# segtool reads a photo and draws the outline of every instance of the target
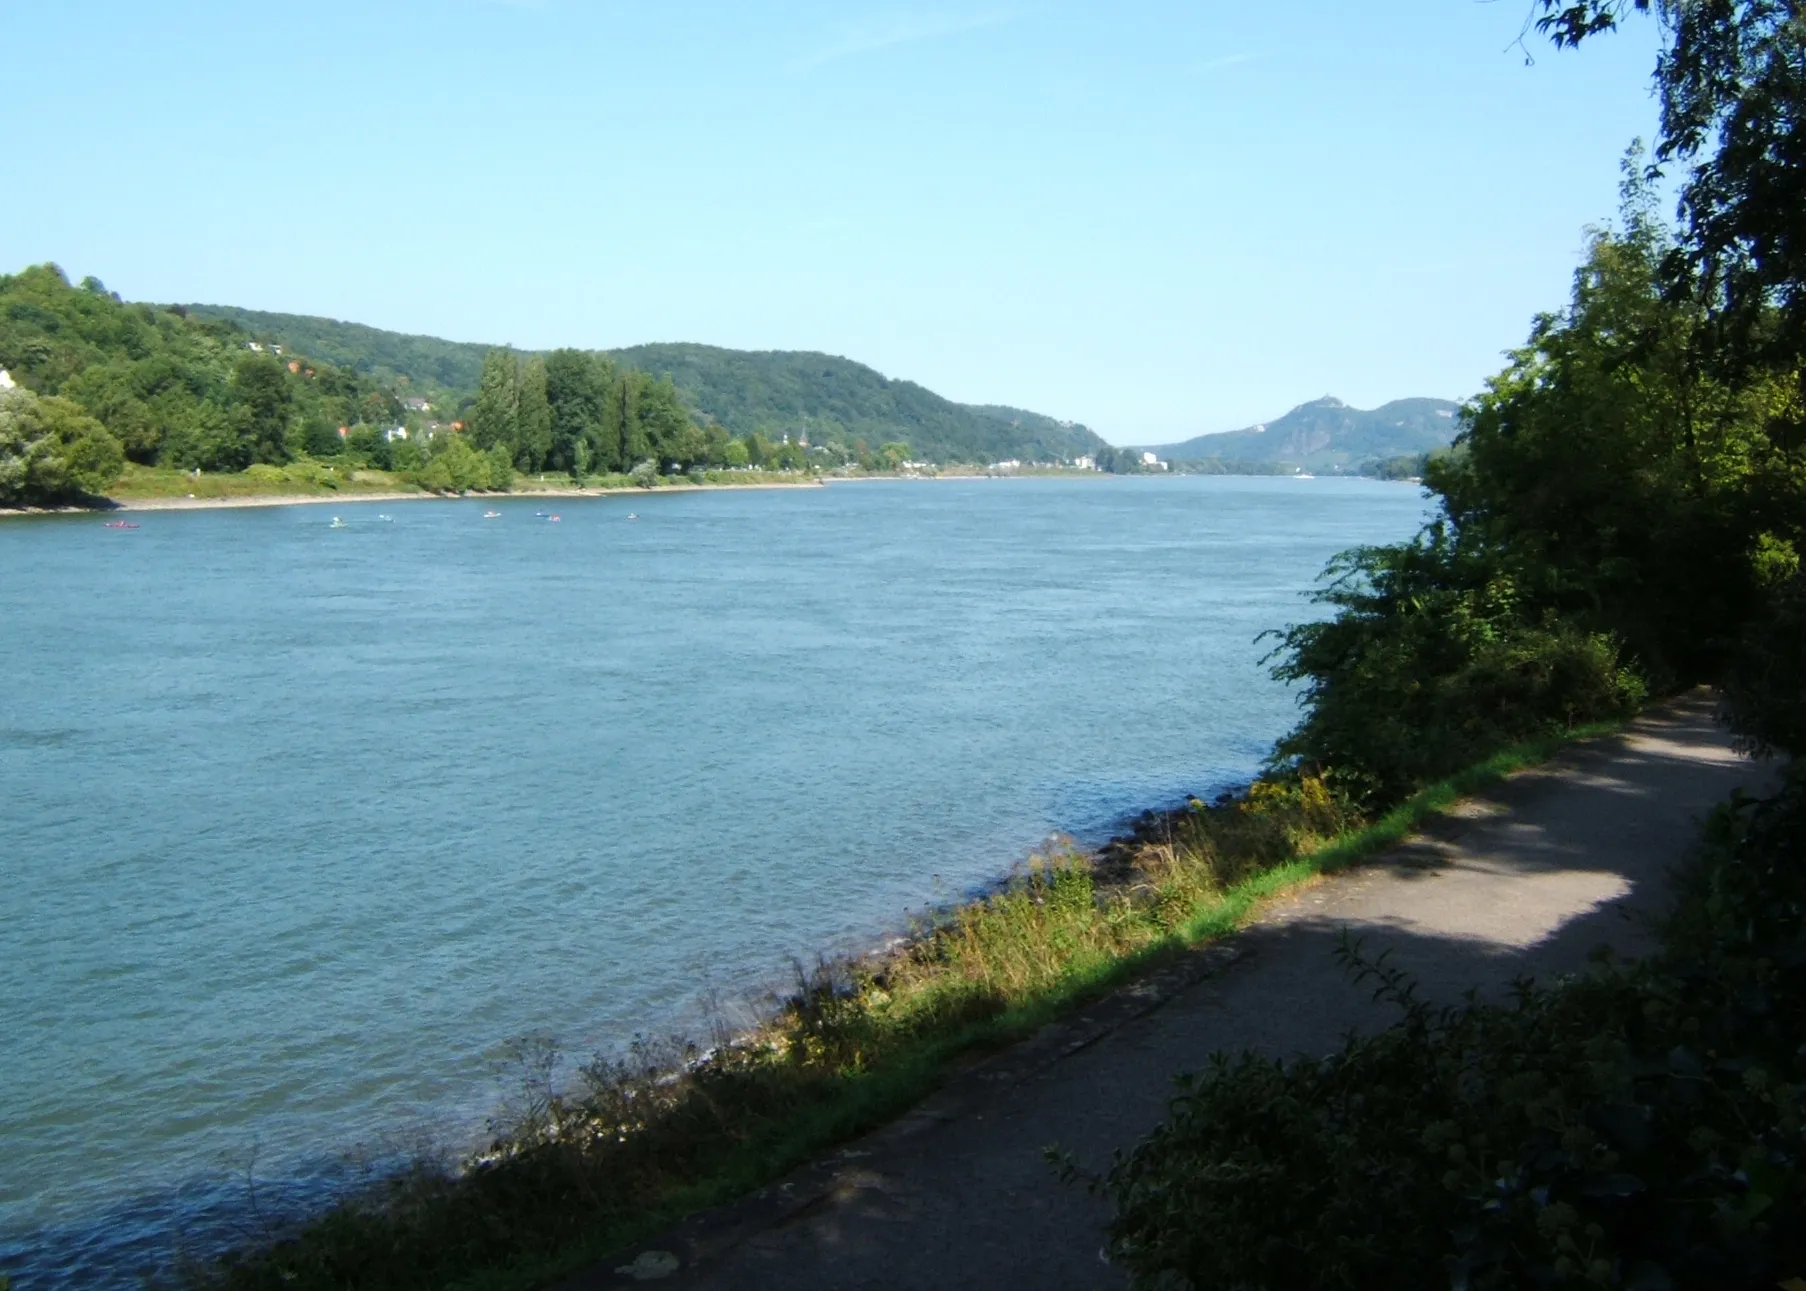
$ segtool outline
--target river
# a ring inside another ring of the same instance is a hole
[[[1257,633],[1313,613],[1304,595],[1335,551],[1407,536],[1426,514],[1417,488],[1354,480],[1193,477],[855,482],[811,490],[654,494],[603,499],[421,501],[139,514],[131,531],[83,515],[0,521],[0,878],[0,1018],[8,1041],[0,1135],[0,1264],[18,1290],[131,1286],[181,1240],[201,1250],[246,1227],[254,1179],[269,1207],[342,1177],[343,1161],[413,1143],[466,1144],[496,1103],[508,1040],[542,1035],[576,1056],[617,1049],[636,1033],[738,1020],[784,978],[789,957],[871,946],[924,908],[984,886],[1058,830],[1098,840],[1129,812],[1244,781],[1295,716],[1292,696],[1265,676]]]

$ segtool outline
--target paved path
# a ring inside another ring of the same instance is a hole
[[[828,1291],[1030,1287],[1050,1291],[1122,1287],[1126,1280],[1098,1257],[1104,1204],[1055,1180],[1041,1150],[1056,1142],[1094,1171],[1161,1120],[1173,1073],[1203,1066],[1211,1052],[1253,1050],[1275,1056],[1330,1053],[1351,1028],[1383,1027],[1396,1016],[1350,981],[1331,955],[1343,928],[1351,929],[1417,976],[1427,997],[1452,1000],[1470,988],[1497,993],[1519,975],[1548,976],[1580,970],[1600,942],[1634,955],[1651,944],[1647,918],[1664,904],[1666,871],[1693,845],[1703,813],[1738,786],[1760,790],[1768,773],[1734,756],[1705,696],[1696,693],[1661,707],[1621,737],[1589,743],[1459,806],[1425,833],[1365,867],[1283,899],[1245,934],[955,1077],[915,1112],[738,1205],[697,1218],[629,1262],[616,1261],[568,1284],[569,1291],[639,1284],[717,1291],[782,1288]]]

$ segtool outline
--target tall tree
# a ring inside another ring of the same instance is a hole
[[[573,349],[559,349],[546,358],[546,381],[551,423],[550,445],[546,465],[580,475],[588,470],[615,470],[619,454],[618,439],[611,442],[607,430],[609,392],[615,377],[614,363],[608,357]]]
[[[470,437],[477,448],[486,450],[498,444],[506,446],[511,452],[518,443],[519,392],[520,377],[518,357],[509,349],[493,349],[485,356],[477,398],[470,417],[469,429]]]
[[[545,362],[537,356],[528,360],[521,369],[518,390],[516,437],[512,456],[515,464],[521,471],[539,471],[545,467],[552,446],[553,432],[547,385],[547,370]]]
[[[626,470],[651,457],[652,449],[640,416],[640,404],[649,380],[643,372],[624,370],[618,374],[610,395],[609,420],[619,454],[615,470]]]
[[[705,450],[706,443],[683,404],[672,378],[668,376],[649,382],[641,402],[641,417],[654,455],[662,462],[672,466],[687,467],[699,459]]]
[[[119,441],[77,404],[57,396],[39,397],[28,389],[0,390],[0,503],[29,505],[70,500],[85,494],[99,493],[116,479],[125,460]]]
[[[237,362],[232,379],[232,394],[236,430],[250,461],[277,464],[289,461],[288,436],[294,399],[285,367],[269,354],[246,354]]]

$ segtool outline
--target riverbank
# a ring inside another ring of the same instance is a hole
[[[122,511],[163,511],[321,504],[334,502],[355,503],[427,500],[443,501],[464,499],[495,500],[524,497],[573,499],[686,492],[809,489],[822,487],[819,482],[796,481],[737,484],[700,483],[662,484],[651,490],[635,486],[591,489],[572,487],[522,488],[508,492],[461,495],[418,492],[357,493],[333,495],[256,495],[234,498],[167,498],[119,500],[114,509]]]
[[[662,482],[650,488],[634,485],[595,488],[526,485],[504,493],[448,494],[419,490],[372,489],[297,493],[252,493],[205,496],[112,496],[93,506],[68,506],[37,508],[0,508],[0,517],[202,510],[310,505],[446,500],[465,498],[500,500],[515,497],[550,498],[592,498],[685,492],[811,489],[823,487],[820,480],[725,482]]]
[[[1258,786],[1249,794],[1145,816],[1134,834],[1093,855],[1066,848],[1035,859],[998,893],[939,913],[881,959],[817,964],[767,1025],[713,1046],[641,1043],[626,1057],[581,1068],[577,1090],[556,1093],[526,1070],[522,1103],[489,1150],[456,1172],[425,1164],[319,1217],[274,1247],[249,1252],[200,1285],[283,1288],[340,1285],[354,1268],[371,1285],[433,1288],[481,1272],[486,1287],[530,1287],[585,1265],[700,1209],[744,1195],[833,1145],[881,1124],[921,1099],[969,1056],[1013,1043],[1060,1017],[1247,925],[1270,901],[1391,847],[1459,799],[1604,728],[1593,727],[1510,749],[1420,793],[1377,820],[1362,820],[1331,798],[1320,781]]]
[[[587,498],[679,491],[810,489],[830,484],[907,480],[918,481],[992,479],[1113,478],[1098,472],[1055,468],[1037,468],[1006,471],[951,467],[931,473],[903,472],[812,475],[806,478],[771,478],[775,473],[725,471],[708,471],[704,479],[661,476],[651,485],[625,482],[589,487],[521,477],[509,491],[448,495],[413,486],[397,487],[399,476],[375,470],[333,471],[329,467],[296,473],[296,468],[254,468],[242,474],[191,476],[187,473],[133,467],[115,490],[90,504],[37,507],[0,507],[0,518],[124,511],[169,511],[272,507],[330,503],[395,502],[466,497],[499,498],[526,496],[553,498]]]

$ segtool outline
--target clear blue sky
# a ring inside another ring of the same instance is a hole
[[[1029,0],[929,5],[727,0],[431,0],[293,5],[65,2],[7,7],[0,116],[10,123],[0,215],[0,268],[52,259],[133,299],[216,302],[337,317],[464,340],[597,347],[670,340],[840,353],[964,401],[1010,403],[1089,423],[1115,442],[1162,442],[1247,424],[1328,392],[1364,407],[1405,395],[1467,396],[1525,334],[1533,312],[1561,304],[1588,224],[1614,212],[1618,157],[1632,136],[1653,134],[1654,26],[1644,21],[1579,53],[1513,49],[1531,0],[1293,0],[1287,3]]]

